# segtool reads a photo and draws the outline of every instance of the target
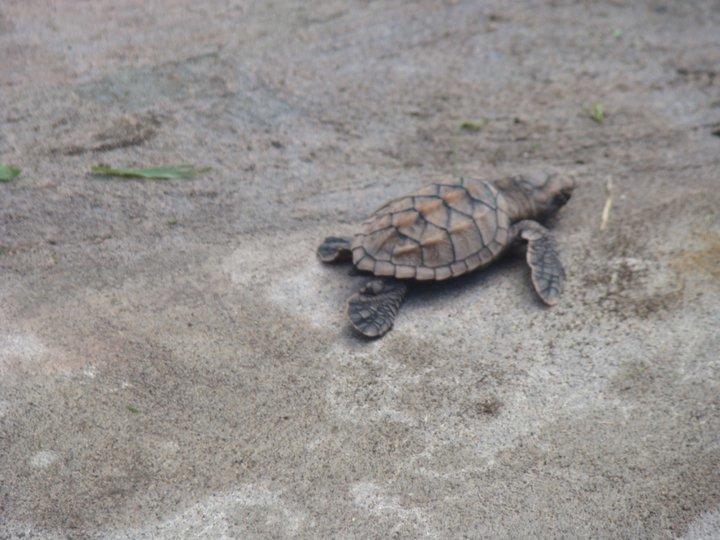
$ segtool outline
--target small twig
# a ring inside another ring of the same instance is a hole
[[[612,178],[609,176],[606,185],[606,199],[601,218],[600,230],[604,230],[607,228],[608,224],[613,201],[613,196],[612,192],[613,186]]]

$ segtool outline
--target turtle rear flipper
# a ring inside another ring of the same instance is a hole
[[[350,297],[348,301],[348,314],[354,328],[367,337],[373,338],[382,336],[392,328],[394,320],[399,310],[407,291],[407,287],[402,281],[377,279],[369,282],[359,291]]]
[[[527,254],[527,262],[530,267],[532,283],[537,293],[544,302],[549,305],[555,305],[564,289],[565,272],[559,258],[554,238],[550,231],[538,223],[530,220],[524,220],[513,225],[513,235],[519,236],[528,241]]]
[[[352,253],[350,249],[350,245],[351,239],[347,237],[337,237],[331,236],[325,238],[324,242],[317,248],[317,255],[320,260],[327,263],[338,262],[344,262],[352,260]]]

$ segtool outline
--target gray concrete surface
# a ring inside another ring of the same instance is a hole
[[[310,2],[4,0],[0,5],[0,162],[21,165],[23,177],[0,187],[0,537],[94,538],[258,537],[718,537],[720,518],[720,9],[716,1]],[[443,176],[494,176],[546,168],[575,176],[580,187],[554,225],[570,276],[564,301],[554,309],[542,308],[531,290],[521,255],[467,279],[414,291],[387,338],[361,342],[349,331],[343,312],[345,298],[366,279],[317,264],[313,249],[326,233],[346,233],[382,201]],[[97,179],[85,173],[98,162],[127,166],[190,162],[214,168],[197,181],[150,182]],[[605,122],[593,122],[585,108],[598,101],[605,107]],[[487,121],[479,133],[459,129],[465,120]],[[613,200],[605,229],[600,220],[609,194]]]

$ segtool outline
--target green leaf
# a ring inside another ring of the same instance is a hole
[[[596,103],[586,110],[591,119],[600,124],[603,123],[605,118],[604,113],[604,106],[600,103]]]
[[[127,405],[127,410],[132,413],[136,415],[139,411],[135,406],[131,405]]]
[[[0,164],[0,182],[7,182],[15,178],[20,175],[21,171],[19,168],[11,165],[6,165]]]
[[[473,132],[477,132],[481,131],[488,121],[486,119],[482,119],[478,121],[472,121],[468,120],[464,121],[460,124],[460,129],[464,131]]]
[[[192,179],[203,173],[209,171],[210,167],[199,168],[189,165],[166,166],[146,168],[115,168],[105,165],[92,166],[91,173],[98,175],[132,178],[157,179]]]

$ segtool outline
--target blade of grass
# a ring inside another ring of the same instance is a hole
[[[11,165],[6,165],[0,164],[0,182],[8,182],[13,179],[20,175],[21,169]]]
[[[604,108],[601,103],[596,103],[589,107],[588,106],[587,112],[591,119],[595,121],[596,123],[601,124],[604,122],[605,117]]]
[[[111,176],[129,178],[156,179],[190,179],[194,178],[210,169],[209,167],[199,168],[189,165],[166,166],[145,168],[115,168],[105,165],[99,165],[91,167],[91,172],[96,175]]]

